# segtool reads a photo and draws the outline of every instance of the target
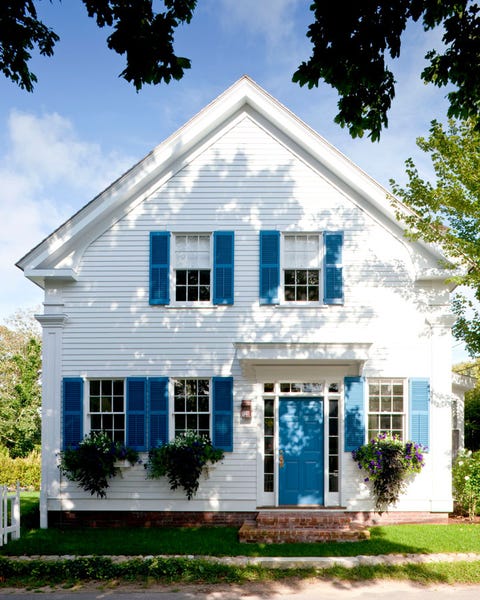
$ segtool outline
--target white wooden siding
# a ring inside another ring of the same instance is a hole
[[[89,497],[73,484],[62,481],[62,499],[50,498],[49,508],[73,506],[98,510],[129,507],[132,501],[137,508],[160,509],[174,503],[177,510],[222,509],[255,510],[257,487],[257,422],[255,413],[251,423],[239,423],[239,406],[243,397],[255,397],[254,382],[244,381],[235,354],[233,342],[357,342],[372,343],[371,357],[366,366],[367,374],[400,377],[430,374],[430,343],[425,319],[428,309],[425,293],[413,283],[414,268],[407,244],[398,236],[398,232],[359,206],[358,199],[299,158],[249,117],[243,118],[143,202],[92,243],[85,252],[78,269],[78,282],[64,284],[63,299],[68,320],[63,333],[62,376],[96,377],[160,376],[204,377],[233,375],[235,379],[234,448],[201,484],[197,497],[189,503],[181,492],[171,492],[165,482],[146,481],[143,466],[125,470],[122,478],[116,478],[108,491],[109,502]],[[344,230],[344,305],[315,308],[260,306],[258,300],[259,230],[276,229],[283,231]],[[201,308],[149,306],[149,231],[210,232],[219,229],[235,231],[235,305]],[[345,500],[353,506],[358,498],[358,484],[345,484]],[[353,463],[344,457],[344,481],[351,481]]]

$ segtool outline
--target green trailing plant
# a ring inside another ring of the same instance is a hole
[[[145,466],[149,478],[167,477],[172,491],[182,486],[189,500],[196,494],[199,486],[199,479],[206,466],[220,461],[224,455],[222,450],[214,447],[208,438],[200,435],[193,431],[188,431],[176,437],[172,442],[150,450],[147,464]]]
[[[458,505],[467,514],[472,522],[480,506],[480,451],[473,452],[469,451],[463,451],[456,459],[453,466],[453,484],[455,499]]]
[[[93,432],[88,435],[75,447],[68,448],[60,453],[60,460],[59,467],[62,473],[70,480],[78,483],[85,491],[89,491],[91,495],[95,494],[99,497],[105,497],[109,485],[108,480],[116,475],[120,469],[115,463],[121,460],[127,460],[132,465],[139,461],[138,452],[131,448],[126,446],[119,442],[113,442],[105,432]]]
[[[389,506],[397,503],[401,494],[405,491],[409,477],[414,474],[419,473],[424,465],[424,457],[425,447],[411,441],[405,442],[401,441],[398,436],[387,433],[381,433],[370,441],[351,453],[353,458],[357,463],[359,468],[365,470],[368,474],[364,482],[371,482],[371,490],[376,510],[381,514],[387,510]]]

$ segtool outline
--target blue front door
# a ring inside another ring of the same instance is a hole
[[[323,422],[323,398],[303,398],[299,399],[279,398],[279,505],[291,505],[324,504],[324,445]]]

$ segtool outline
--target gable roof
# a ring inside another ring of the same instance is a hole
[[[45,279],[66,280],[76,280],[75,268],[88,245],[135,206],[147,198],[151,191],[169,179],[188,162],[205,139],[212,136],[243,110],[249,112],[278,131],[287,142],[296,152],[328,171],[330,177],[346,186],[368,206],[370,210],[388,220],[400,233],[405,228],[398,222],[388,198],[389,192],[246,75],[234,84],[86,205],[18,261],[17,266],[25,272],[25,276],[44,288]],[[445,257],[432,245],[415,241],[414,245],[421,246],[436,264]],[[417,273],[417,279],[445,279],[445,270],[437,268]],[[402,207],[406,212],[411,214],[410,208]]]

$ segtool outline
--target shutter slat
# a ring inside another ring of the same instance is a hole
[[[345,391],[344,398],[345,409],[344,440],[344,446],[345,452],[351,452],[364,444],[365,440],[364,396],[364,378],[360,377],[344,377],[344,384]]]
[[[214,285],[213,300],[214,304],[234,304],[234,231],[218,231],[214,233],[214,258],[213,281]]]
[[[410,418],[410,436],[411,441],[418,443],[428,449],[429,443],[430,391],[429,378],[412,378],[409,382]]]
[[[280,269],[280,232],[276,231],[260,231],[260,304],[279,304]]]
[[[213,428],[212,441],[213,445],[226,451],[233,451],[233,377],[214,377],[212,380],[212,430]]]
[[[150,232],[150,304],[155,305],[164,305],[169,304],[169,285],[170,251],[170,232]]]
[[[343,267],[342,263],[343,245],[343,232],[324,232],[324,304],[343,304]]]
[[[146,444],[146,378],[127,378],[127,384],[126,437],[126,444],[138,451],[144,451],[147,449]]]
[[[168,423],[168,378],[163,377],[161,378],[152,378],[148,380],[149,392],[149,448],[158,447],[169,442]]]
[[[80,378],[64,378],[62,387],[63,413],[63,450],[72,447],[77,447],[83,438],[83,380]]]

